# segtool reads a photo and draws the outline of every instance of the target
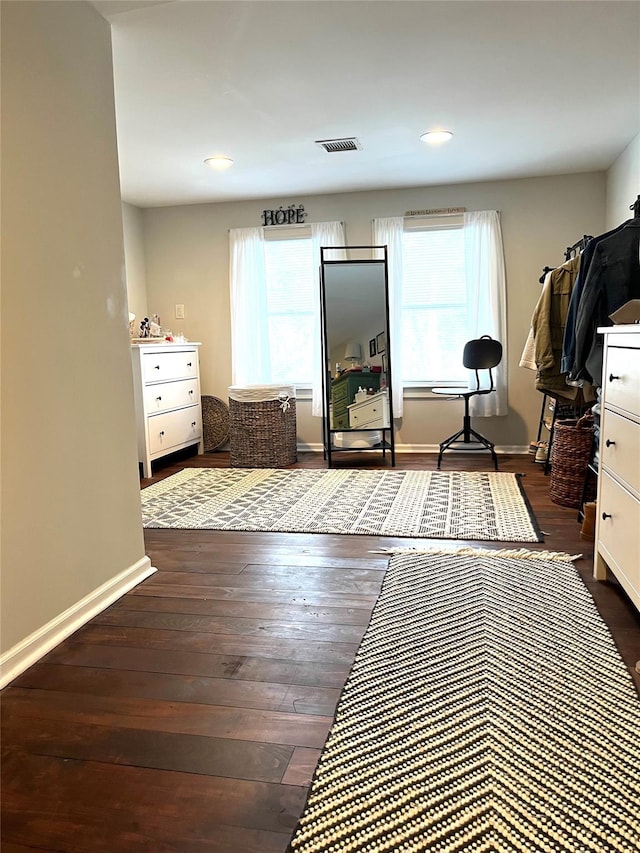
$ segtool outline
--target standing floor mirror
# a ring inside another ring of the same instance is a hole
[[[354,246],[350,247],[321,247],[321,267],[320,271],[323,384],[323,435],[324,455],[331,469],[336,454],[378,452],[395,467],[395,447],[393,423],[392,372],[390,353],[387,254],[387,246]],[[361,260],[355,259],[341,260],[346,252],[350,256],[369,255]]]

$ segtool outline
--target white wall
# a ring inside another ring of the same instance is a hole
[[[142,211],[138,208],[126,203],[122,204],[126,282],[128,305],[128,310],[136,315],[136,329],[138,329],[143,317],[148,316],[146,278],[146,270],[144,250]]]
[[[562,263],[565,248],[586,233],[597,234],[604,230],[605,173],[595,173],[484,183],[243,202],[148,209],[143,211],[149,311],[159,314],[175,332],[183,332],[189,339],[202,341],[201,360],[203,392],[226,399],[231,377],[228,266],[228,228],[260,225],[262,210],[302,202],[310,221],[343,220],[348,244],[371,244],[371,224],[374,217],[400,215],[410,209],[463,206],[470,210],[496,209],[501,211],[508,281],[509,416],[479,423],[480,429],[500,445],[525,447],[536,434],[542,396],[533,389],[533,374],[517,366],[540,290],[539,277],[544,266]],[[408,400],[397,437],[401,450],[432,447],[459,427],[461,404],[438,400]],[[310,416],[310,403],[298,404],[298,438],[307,445],[318,446],[321,440],[321,421]],[[185,321],[173,320],[174,303],[185,304]]]
[[[73,2],[2,2],[2,393],[2,654],[5,680],[30,662],[133,581],[149,571],[142,535],[125,283],[109,25],[87,2]]]
[[[630,218],[634,214],[629,210],[630,206],[640,194],[640,133],[629,144],[612,165],[607,173],[606,206],[606,217],[605,230],[610,230]]]

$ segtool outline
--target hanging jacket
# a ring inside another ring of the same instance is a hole
[[[597,334],[596,329],[600,326],[612,326],[610,315],[629,300],[640,297],[640,216],[626,222],[617,232],[603,240],[596,246],[577,310],[574,365],[570,376],[572,380],[585,379],[597,386],[602,386],[602,367],[603,345],[602,335]]]
[[[578,394],[578,388],[566,384],[566,377],[561,368],[562,351],[565,327],[572,291],[580,265],[579,254],[551,272],[547,276],[532,318],[532,323],[537,371],[535,385],[536,389],[570,400],[575,400]]]

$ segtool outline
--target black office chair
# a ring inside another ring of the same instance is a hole
[[[462,389],[451,387],[433,387],[432,392],[450,397],[464,398],[465,409],[462,429],[440,443],[437,466],[440,470],[443,453],[448,449],[467,451],[475,451],[490,450],[496,472],[499,469],[494,444],[471,428],[471,420],[469,412],[469,399],[474,396],[490,394],[495,390],[492,369],[500,363],[503,351],[502,344],[487,334],[466,343],[463,353],[463,363],[464,367],[475,371],[475,388]],[[481,389],[480,370],[487,370],[490,387]]]

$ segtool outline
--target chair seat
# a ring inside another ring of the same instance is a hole
[[[466,396],[481,395],[490,393],[491,389],[478,389],[455,387],[434,387],[431,389],[432,393],[447,396],[459,396],[461,397]]]
[[[434,387],[430,390],[435,394],[438,394],[448,396],[462,396],[466,393],[468,393],[470,389],[467,389],[459,387]]]

